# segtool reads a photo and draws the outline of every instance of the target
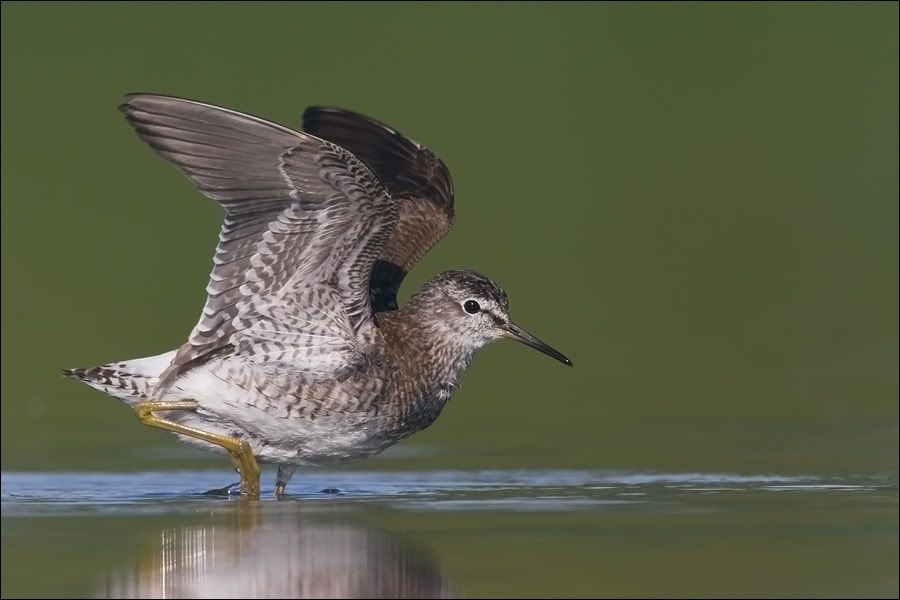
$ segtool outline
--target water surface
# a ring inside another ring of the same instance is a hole
[[[258,501],[207,496],[200,493],[229,482],[223,470],[122,473],[4,473],[2,477],[3,596],[196,597],[342,597],[577,596],[897,596],[897,482],[884,476],[826,477],[767,474],[673,473],[575,470],[474,471],[314,472],[297,477],[290,497],[279,501],[266,494]],[[270,490],[275,481],[264,477],[263,488]],[[34,577],[36,563],[47,576]]]

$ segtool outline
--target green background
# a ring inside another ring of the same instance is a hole
[[[209,557],[228,557],[236,538],[247,556],[232,571],[270,583],[291,572],[328,584],[332,580],[307,564],[343,558],[341,526],[326,525],[316,553],[279,553],[279,542],[315,530],[324,513],[363,533],[384,529],[392,541],[353,544],[348,553],[401,580],[409,571],[405,557],[432,557],[462,594],[474,596],[897,596],[898,356],[898,3],[42,3],[2,2],[2,343],[3,595],[91,596],[108,571],[133,568],[143,582],[201,565],[190,545],[169,556],[165,539],[209,539]],[[506,287],[515,320],[574,359],[574,370],[510,341],[481,350],[437,424],[374,459],[350,466],[390,487],[393,468],[422,479],[422,492],[321,498],[312,486],[352,486],[363,473],[299,473],[290,484],[297,501],[245,503],[181,497],[201,468],[219,486],[231,478],[227,460],[178,445],[171,436],[142,427],[123,404],[60,375],[60,369],[156,354],[181,345],[200,314],[222,213],[136,138],[115,107],[131,90],[173,94],[226,106],[295,127],[308,104],[333,104],[370,114],[432,148],[451,168],[457,193],[457,224],[407,278],[402,297],[445,268],[475,267]],[[803,491],[727,482],[710,491],[672,486],[553,487],[564,469],[584,469],[587,482],[610,470],[634,471],[801,475],[814,484]],[[91,473],[10,476],[23,471],[130,471],[152,494],[132,492]],[[509,491],[510,469],[539,469],[545,484]],[[464,491],[472,469],[498,469],[492,486]],[[436,471],[457,473],[463,487],[433,488],[428,476]],[[819,475],[862,484],[835,491],[815,487]],[[245,527],[246,511],[258,511],[259,525]],[[49,488],[16,487],[38,476]],[[71,499],[65,482],[79,483]]]
[[[457,191],[457,225],[406,280],[403,297],[441,269],[472,266],[496,279],[509,291],[514,319],[573,358],[573,370],[513,342],[498,343],[480,352],[450,405],[433,427],[408,441],[382,466],[673,469],[829,474],[898,471],[898,3],[632,4],[34,3],[2,3],[2,469],[7,470],[111,470],[179,467],[199,461],[225,469],[221,459],[184,451],[167,435],[142,428],[123,405],[60,375],[60,369],[164,352],[181,344],[199,315],[220,220],[219,210],[137,140],[116,109],[125,92],[148,91],[196,98],[297,127],[304,106],[331,103],[371,114],[434,149],[450,165]]]

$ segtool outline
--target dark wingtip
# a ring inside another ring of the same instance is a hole
[[[136,92],[133,92],[124,94],[123,99],[124,101],[117,106],[118,110],[130,120],[135,110],[135,106],[134,101],[140,99],[140,97],[145,97],[149,95],[144,93]]]
[[[124,111],[132,107],[132,103],[136,100],[138,100],[142,97],[148,97],[156,95],[152,94],[143,92],[129,92],[124,94],[123,95],[123,102],[118,106],[119,110]]]
[[[357,120],[362,121],[381,129],[393,136],[405,137],[399,131],[383,122],[363,113],[350,109],[332,105],[310,105],[303,112],[301,119],[303,123],[304,130],[308,127],[315,127],[319,119],[324,116],[331,118],[337,118],[340,122],[343,118],[345,126],[354,126],[353,120]],[[349,124],[345,121],[349,119]]]

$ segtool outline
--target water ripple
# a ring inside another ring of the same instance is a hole
[[[421,511],[472,510],[539,511],[566,510],[607,510],[649,503],[664,503],[688,496],[776,493],[862,493],[897,490],[897,481],[885,476],[864,476],[841,478],[806,475],[752,475],[721,473],[665,473],[589,470],[501,470],[443,471],[313,471],[296,477],[290,488],[293,500],[315,503],[384,502],[398,509]],[[182,511],[232,500],[201,495],[204,490],[223,487],[229,476],[221,471],[157,471],[128,473],[53,472],[6,472],[1,475],[3,516],[23,516],[36,514]],[[263,490],[272,490],[274,479],[263,476]],[[339,488],[339,494],[321,493],[327,488]],[[263,502],[273,501],[271,494],[263,494]]]

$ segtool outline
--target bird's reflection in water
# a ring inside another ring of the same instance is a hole
[[[102,586],[100,597],[119,598],[448,598],[455,597],[447,579],[427,552],[396,537],[349,520],[324,519],[295,511],[270,513],[256,503],[242,503],[227,520],[211,518],[208,523],[164,530],[135,569],[113,574]]]

